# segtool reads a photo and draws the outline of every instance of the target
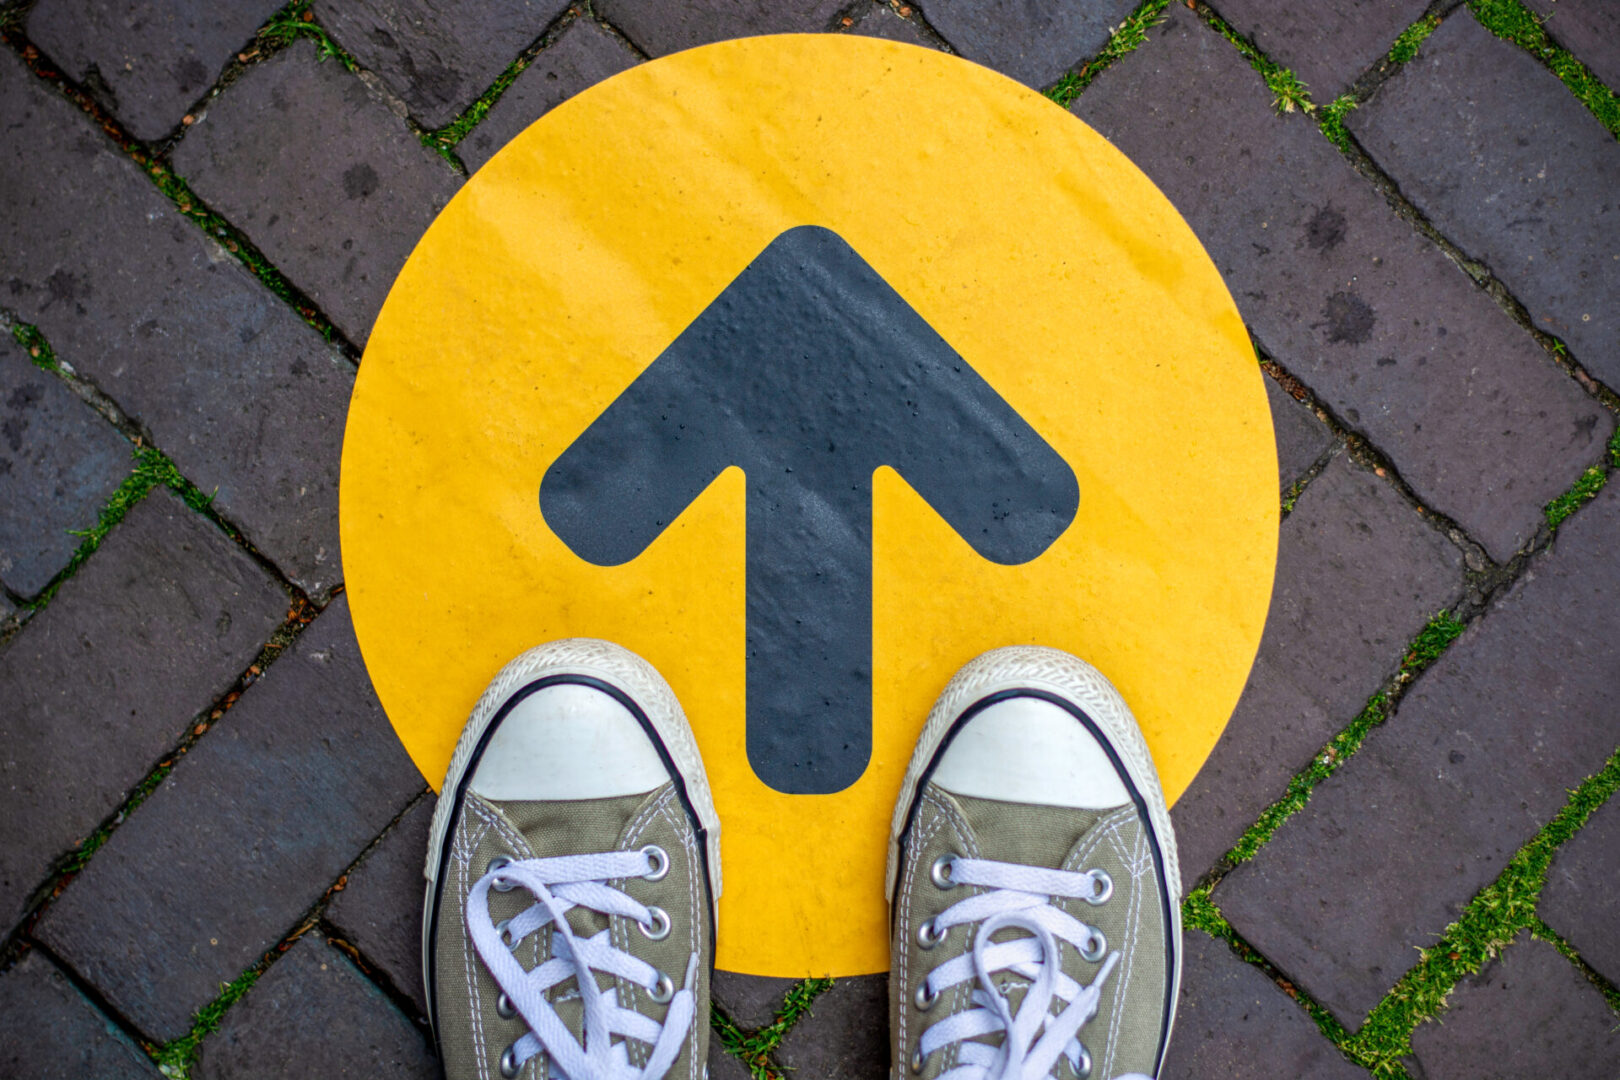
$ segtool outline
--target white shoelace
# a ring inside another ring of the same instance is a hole
[[[664,1024],[618,1004],[616,988],[600,989],[594,971],[621,977],[654,993],[674,990],[668,976],[642,960],[612,946],[609,928],[585,939],[576,936],[565,916],[575,906],[612,916],[627,916],[648,930],[660,924],[668,931],[668,915],[606,884],[610,880],[661,876],[662,870],[650,850],[519,860],[493,867],[471,887],[467,906],[469,930],[476,950],[511,1005],[531,1030],[504,1052],[501,1064],[504,1075],[515,1075],[525,1062],[542,1051],[550,1056],[550,1076],[578,1080],[660,1080],[675,1060],[696,1012],[694,985],[699,955],[692,953],[682,988],[671,995]],[[547,999],[548,991],[573,978],[583,1007],[583,1041],[576,1040]],[[487,896],[492,887],[502,891],[521,886],[536,898],[535,904],[501,924],[491,923]],[[552,957],[526,972],[512,952],[526,936],[552,926]],[[653,1048],[643,1067],[630,1063],[625,1037],[647,1044]]]
[[[946,862],[950,884],[991,888],[957,902],[921,928],[920,933],[937,940],[953,926],[980,923],[969,950],[931,970],[918,994],[929,1001],[967,979],[978,979],[971,996],[974,1007],[936,1022],[923,1033],[912,1065],[915,1072],[933,1052],[960,1043],[955,1065],[938,1080],[1037,1080],[1050,1076],[1060,1056],[1065,1057],[1077,1076],[1089,1071],[1092,1062],[1077,1033],[1098,1011],[1103,985],[1120,959],[1117,951],[1101,956],[1107,945],[1101,932],[1048,902],[1054,896],[1082,899],[1094,904],[1106,902],[1112,891],[1111,880],[1101,871],[1072,872],[954,856]],[[1062,942],[1067,942],[1085,958],[1101,959],[1101,966],[1091,984],[1083,986],[1062,971]],[[992,977],[1006,970],[1029,982],[1016,1016]],[[991,937],[1004,928],[1025,931],[1025,935],[997,944]],[[1000,1047],[967,1040],[996,1033],[1004,1034]],[[1050,1013],[1054,997],[1067,1004],[1059,1014]],[[1151,1080],[1137,1073],[1114,1080]]]

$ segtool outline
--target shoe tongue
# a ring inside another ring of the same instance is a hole
[[[956,803],[980,848],[979,856],[988,860],[1047,868],[1059,868],[1082,838],[1108,811],[1016,803],[943,793]],[[986,837],[994,837],[993,848],[983,844]]]

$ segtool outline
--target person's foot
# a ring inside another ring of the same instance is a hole
[[[575,638],[537,647],[505,666],[479,700],[455,750],[433,819],[425,870],[424,971],[435,1037],[448,1080],[506,1077],[600,1080],[630,1076],[698,1079],[705,1073],[716,900],[720,892],[717,816],[694,738],[670,688],[649,664],[616,644]]]
[[[966,665],[946,687],[927,721],[902,787],[891,833],[887,885],[891,908],[891,1040],[895,1078],[1089,1077],[1100,1080],[1158,1072],[1169,1037],[1180,972],[1179,874],[1168,812],[1148,749],[1127,706],[1107,680],[1087,663],[1051,648],[1011,647],[988,652]]]

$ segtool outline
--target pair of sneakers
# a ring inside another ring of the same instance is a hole
[[[576,638],[537,647],[506,666],[481,697],[455,750],[434,816],[425,871],[424,966],[435,1035],[448,1080],[650,1080],[704,1077],[709,1033],[709,992],[720,881],[719,824],[695,740],[672,690],[651,665],[612,643]],[[891,1075],[898,1080],[991,1080],[1046,1077],[1107,1080],[1157,1074],[1169,1038],[1180,971],[1179,873],[1168,814],[1149,752],[1123,699],[1095,668],[1059,650],[1011,646],[977,657],[951,680],[929,716],[901,789],[890,835],[887,887],[891,913]]]

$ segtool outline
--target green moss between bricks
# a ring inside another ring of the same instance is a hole
[[[194,1016],[192,1028],[186,1035],[168,1043],[147,1048],[149,1054],[164,1075],[172,1080],[187,1080],[196,1059],[198,1048],[205,1037],[217,1030],[226,1012],[254,985],[261,973],[261,967],[255,967],[221,987],[222,992],[215,1000],[202,1007]]]
[[[772,1070],[770,1058],[789,1030],[809,1012],[813,1001],[832,987],[834,982],[831,978],[813,978],[801,981],[787,991],[782,1005],[769,1024],[750,1035],[717,1007],[711,1013],[711,1026],[725,1051],[743,1062],[756,1080],[781,1080],[780,1075]]]
[[[34,364],[44,370],[56,374],[62,374],[62,369],[49,343],[35,326],[24,323],[16,323],[11,326],[11,335],[25,350]]]
[[[1255,71],[1261,75],[1272,95],[1274,108],[1280,113],[1304,112],[1311,115],[1318,108],[1310,99],[1308,86],[1292,71],[1273,62],[1209,8],[1200,8],[1200,13],[1207,23],[1236,47]]]
[[[1422,43],[1440,24],[1440,19],[1435,13],[1424,16],[1401,33],[1393,44],[1387,55],[1388,61],[1394,64],[1405,64],[1416,56]]]
[[[1582,505],[1596,496],[1608,482],[1608,470],[1601,464],[1588,468],[1569,490],[1554,499],[1545,508],[1544,513],[1548,526],[1556,532],[1562,522],[1572,514]],[[1620,430],[1617,430],[1607,444],[1607,463],[1610,468],[1620,468]]]
[[[354,58],[333,41],[325,29],[315,19],[310,0],[294,0],[270,18],[258,32],[255,42],[269,51],[278,50],[302,38],[316,42],[318,60],[335,59],[351,72],[359,69]]]
[[[1111,31],[1110,40],[1101,52],[1077,69],[1066,74],[1052,87],[1045,91],[1046,96],[1061,106],[1066,107],[1104,70],[1145,42],[1147,33],[1151,28],[1164,20],[1164,11],[1170,0],[1146,0]]]
[[[1467,6],[1475,18],[1496,36],[1515,43],[1545,63],[1614,135],[1620,139],[1620,99],[1613,90],[1604,85],[1589,69],[1566,50],[1556,45],[1546,33],[1541,20],[1518,0],[1467,0]]]

